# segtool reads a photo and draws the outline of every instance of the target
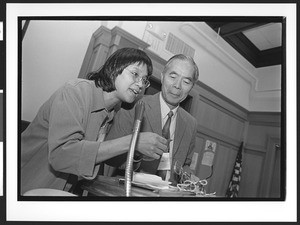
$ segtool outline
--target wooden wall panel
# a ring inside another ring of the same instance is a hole
[[[274,160],[273,171],[272,178],[269,191],[269,196],[272,197],[277,198],[275,197],[280,197],[281,187],[281,179],[282,179],[280,175],[281,169],[281,153],[280,148],[276,148]]]
[[[206,188],[207,193],[216,192],[217,196],[224,197],[227,189],[238,149],[239,146],[243,138],[246,120],[243,118],[244,112],[232,106],[226,101],[223,100],[218,96],[211,92],[210,93],[202,91],[197,97],[193,99],[193,116],[198,120],[198,138],[201,139],[202,147],[196,175],[201,179],[204,179],[209,176],[212,171],[212,175],[208,180],[208,184]],[[217,147],[215,153],[212,167],[205,165],[201,165],[206,139],[217,143]],[[219,101],[211,101],[210,99],[217,100]]]
[[[253,157],[246,162],[246,174],[244,179],[248,182],[252,181],[251,186],[255,184],[256,192],[254,192],[254,186],[251,190],[248,185],[244,184],[245,182],[244,180],[241,184],[241,195],[244,196],[265,197],[272,197],[269,195],[270,185],[274,175],[272,167],[276,159],[274,155],[274,150],[273,146],[275,142],[280,145],[281,136],[280,117],[280,113],[251,113],[249,116],[249,125],[247,139],[247,143],[246,147],[249,154]],[[280,186],[280,179],[277,179],[276,187]],[[252,173],[257,173],[255,177]],[[274,174],[278,176],[278,173]],[[248,170],[250,172],[248,175]]]
[[[261,174],[260,184],[258,196],[263,198],[268,197],[274,197],[274,195],[276,195],[275,197],[283,197],[285,196],[280,196],[281,194],[281,188],[284,188],[284,186],[281,186],[281,179],[285,179],[284,178],[279,176],[286,176],[286,172],[284,169],[285,165],[285,161],[281,161],[281,154],[283,153],[280,146],[280,138],[276,137],[269,137],[266,149],[265,157],[264,158],[264,162]],[[272,191],[276,191],[274,192],[272,194]]]
[[[236,140],[239,141],[243,139],[243,137],[245,126],[245,122],[243,121],[237,120],[239,119],[232,118],[229,123],[229,125],[227,129],[225,127],[224,132],[225,133],[227,133],[228,137]]]
[[[199,156],[196,174],[202,180],[210,174],[211,168],[201,164],[205,144],[206,140],[210,140],[216,142],[218,147],[214,157],[213,168],[213,175],[208,181],[206,189],[209,192],[217,192],[217,196],[225,196],[231,176],[232,171],[236,157],[237,151],[241,141],[245,141],[243,158],[242,177],[240,188],[239,196],[253,198],[261,196],[262,175],[265,167],[268,139],[271,137],[280,137],[280,113],[275,114],[263,112],[249,113],[249,117],[243,117],[243,111],[239,112],[239,108],[234,108],[228,107],[229,102],[224,101],[224,104],[219,98],[218,102],[213,102],[208,98],[216,99],[212,92],[210,96],[204,95],[199,95],[199,98],[194,98],[193,103],[193,115],[198,121],[198,138],[201,139],[202,148]],[[249,126],[245,125],[249,122]]]
[[[218,143],[218,144],[214,161],[213,168],[213,173],[212,177],[208,180],[207,190],[209,193],[214,192],[216,192],[216,195],[220,197],[224,197],[228,186],[230,177],[234,163],[237,151],[235,151],[231,148],[222,144]]]
[[[251,198],[258,197],[258,190],[260,182],[263,165],[264,159],[265,154],[260,152],[254,151],[249,151],[245,149],[244,150],[242,165],[242,173],[241,179],[239,196],[242,197],[249,197]]]
[[[255,125],[250,124],[248,130],[248,134],[247,143],[252,149],[263,150],[261,151],[266,151],[267,144],[268,138],[269,136],[280,137],[280,127],[276,127],[270,126],[261,125],[253,124]]]
[[[209,130],[213,132],[215,137],[216,134],[219,138],[229,140],[239,141],[242,139],[244,130],[244,121],[234,116],[228,112],[219,110],[219,109],[205,102],[198,98],[197,107],[194,111],[194,116],[197,120],[199,125],[203,129]]]
[[[205,139],[199,135],[196,136],[195,153],[199,154],[198,155],[197,162],[195,170],[192,172],[194,172],[196,176],[200,177],[200,173],[199,175],[198,173],[200,166],[202,157],[202,153],[204,148]]]
[[[107,58],[109,45],[111,38],[111,31],[107,28],[103,26],[102,26],[96,30],[93,34],[92,36],[88,47],[78,76],[80,78],[86,78],[86,75],[91,72],[99,69],[105,62]]]

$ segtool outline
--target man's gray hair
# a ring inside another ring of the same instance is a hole
[[[199,71],[198,67],[195,62],[193,58],[189,56],[187,56],[183,54],[179,54],[172,56],[167,62],[164,68],[163,73],[164,74],[168,68],[170,63],[175,60],[178,59],[183,61],[187,61],[191,63],[191,66],[192,64],[194,68],[193,81],[194,82],[196,82],[198,79],[199,75]]]

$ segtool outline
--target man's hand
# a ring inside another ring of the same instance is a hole
[[[138,151],[144,155],[151,158],[152,159],[159,159],[163,153],[167,151],[168,146],[168,142],[166,139],[159,135],[155,133],[149,132],[141,132],[139,135],[138,141],[136,146]]]

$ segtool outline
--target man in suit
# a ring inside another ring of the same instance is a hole
[[[175,185],[178,181],[179,168],[188,173],[191,173],[190,167],[195,146],[195,140],[197,127],[197,123],[196,119],[178,105],[188,96],[194,84],[198,79],[199,74],[197,66],[192,58],[181,54],[170,57],[161,75],[162,91],[156,94],[144,96],[141,100],[145,103],[145,109],[140,132],[148,132],[148,135],[155,133],[169,140],[169,149],[165,152],[150,153],[146,151],[136,151],[134,159],[138,164],[136,171],[159,175],[164,179],[169,180]],[[128,110],[121,109],[116,115],[111,128],[106,139],[112,139],[132,133],[135,114],[135,108]],[[119,166],[126,161],[127,154],[123,154],[104,162],[111,166]],[[164,128],[169,124],[166,135]],[[140,144],[138,140],[137,144]]]

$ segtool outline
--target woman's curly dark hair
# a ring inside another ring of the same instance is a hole
[[[126,67],[134,63],[145,64],[147,67],[148,74],[147,77],[151,76],[153,71],[152,62],[151,60],[145,52],[141,50],[133,48],[122,48],[113,53],[106,61],[102,67],[98,71],[92,72],[86,76],[88,80],[94,80],[96,87],[100,87],[107,92],[111,92],[115,90],[115,80],[118,75],[121,74]]]

